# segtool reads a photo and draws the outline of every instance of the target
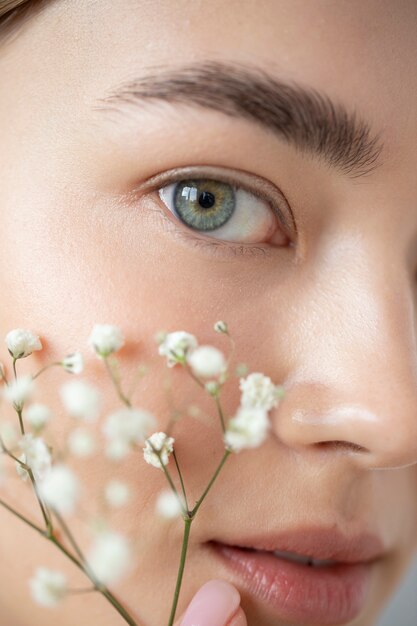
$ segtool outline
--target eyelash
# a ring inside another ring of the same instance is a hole
[[[179,239],[185,240],[192,243],[194,247],[201,249],[209,249],[210,253],[219,253],[222,255],[227,254],[231,256],[259,256],[270,257],[274,248],[267,244],[261,245],[247,244],[228,242],[223,242],[219,240],[211,241],[209,238],[199,237],[190,233],[186,226],[181,227],[181,224],[166,214],[167,208],[159,197],[159,190],[170,184],[179,182],[190,175],[186,172],[180,172],[174,176],[168,174],[163,176],[163,185],[157,187],[155,184],[150,190],[157,200],[158,205],[162,205],[161,208],[154,209],[164,221],[164,225],[167,226],[170,233]],[[244,184],[233,177],[223,173],[217,173],[212,177],[204,171],[193,171],[192,174],[195,177],[219,180],[242,189],[267,202],[270,206],[270,210],[274,213],[283,229],[286,230],[277,202],[273,202],[271,197],[257,189]],[[289,240],[288,246],[292,247],[295,244]]]

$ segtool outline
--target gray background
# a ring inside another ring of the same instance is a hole
[[[417,556],[412,568],[408,576],[395,595],[392,599],[377,626],[417,626]]]

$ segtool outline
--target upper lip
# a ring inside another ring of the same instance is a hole
[[[276,551],[291,552],[303,556],[307,556],[317,560],[333,560],[346,563],[360,563],[372,561],[382,556],[385,550],[382,540],[375,534],[368,532],[362,532],[358,534],[349,536],[342,533],[338,528],[332,527],[303,527],[281,532],[279,534],[247,535],[228,541],[217,540],[213,542],[231,546],[271,552]]]

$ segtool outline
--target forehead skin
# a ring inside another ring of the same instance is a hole
[[[124,354],[131,370],[156,352],[151,336],[157,329],[185,329],[200,335],[201,343],[213,343],[211,321],[231,318],[241,339],[238,358],[256,371],[273,372],[277,382],[299,365],[307,377],[348,389],[386,418],[402,391],[410,392],[406,400],[400,395],[402,415],[408,415],[415,364],[415,325],[410,274],[417,258],[417,115],[417,3],[413,0],[206,0],[146,1],[130,0],[56,1],[27,24],[14,41],[0,49],[0,208],[0,237],[1,292],[9,296],[0,312],[2,333],[22,325],[45,335],[46,363],[82,345],[94,323],[119,323],[138,350],[128,348]],[[159,104],[159,116],[149,108],[135,114],[111,118],[92,107],[111,88],[160,66],[166,68],[206,59],[233,60],[265,68],[274,76],[317,89],[361,114],[384,141],[383,163],[367,179],[349,180],[287,147],[265,130],[214,111],[176,109]],[[308,517],[333,519],[334,508],[348,530],[356,520],[382,533],[396,555],[380,573],[373,605],[359,626],[367,626],[407,561],[417,525],[416,466],[392,472],[356,473],[329,455],[326,465],[315,465],[316,458],[307,451],[295,460],[284,445],[278,450],[265,448],[261,457],[242,455],[213,495],[212,506],[196,531],[180,610],[196,585],[214,574],[196,547],[216,532],[252,524],[254,532],[260,520],[273,520],[277,528]],[[217,259],[179,243],[143,212],[131,213],[121,197],[146,178],[173,167],[201,164],[246,170],[275,182],[290,200],[305,247],[316,247],[320,254],[310,256],[311,266],[293,267],[284,251],[269,259]],[[145,624],[162,623],[170,601],[164,596],[155,608],[154,589],[171,585],[178,560],[178,534],[165,554],[157,550],[168,535],[155,524],[151,503],[161,479],[145,467],[137,482],[140,505],[122,520],[128,530],[136,531],[137,511],[142,512],[140,543],[149,557],[134,583],[122,587],[128,601],[144,597],[140,610]],[[204,449],[213,461],[219,453],[218,433],[188,421],[178,437],[193,497],[210,477],[198,453]],[[21,581],[25,573],[14,568],[15,551],[26,549],[37,563],[45,561],[41,546],[32,550],[31,533],[15,541],[11,524],[4,532],[12,539],[1,557],[21,601],[0,598],[3,606],[33,613]],[[166,399],[161,398],[162,365],[141,397],[143,407],[167,418]],[[248,519],[240,498],[242,475],[251,475],[246,501],[256,503],[259,516]],[[205,407],[193,386],[178,382],[178,397]],[[109,383],[99,367],[89,362],[89,371],[104,388]],[[115,616],[98,604],[103,626],[113,626]],[[39,611],[39,624],[54,624],[57,617]],[[260,492],[259,484],[276,489],[275,500]],[[63,377],[50,375],[44,389],[56,387]],[[93,493],[100,473],[98,465],[90,474]],[[337,335],[317,330],[345,324]],[[378,391],[366,396],[370,376]],[[71,607],[59,623],[72,624]],[[32,371],[32,362],[20,363],[22,373]],[[114,404],[113,389],[107,389],[107,399]],[[392,288],[392,299],[387,298],[385,284]],[[265,626],[277,623],[262,615]],[[231,411],[238,398],[229,398]],[[214,512],[225,511],[220,522]],[[90,613],[85,624],[98,617]],[[248,299],[248,284],[255,294]]]

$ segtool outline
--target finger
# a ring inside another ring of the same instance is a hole
[[[227,626],[247,626],[247,620],[242,608],[240,606],[237,612],[230,622],[227,623]]]
[[[211,580],[204,584],[194,596],[185,613],[174,626],[247,626],[246,620],[240,606],[240,594],[234,586],[223,580],[216,579]]]

